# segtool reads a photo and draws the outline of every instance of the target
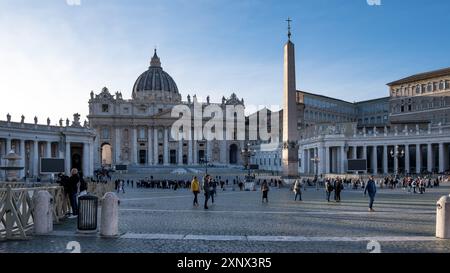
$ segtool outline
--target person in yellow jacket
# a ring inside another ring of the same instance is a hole
[[[197,207],[199,206],[198,202],[198,198],[197,197],[200,192],[200,185],[198,180],[196,176],[195,175],[191,183],[191,191],[193,192],[194,196],[193,205]]]

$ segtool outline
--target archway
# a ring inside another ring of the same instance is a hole
[[[110,144],[108,143],[104,143],[101,147],[101,165],[110,167],[112,164],[112,148]]]
[[[238,148],[236,144],[231,144],[229,150],[229,163],[232,164],[237,164],[238,158]]]

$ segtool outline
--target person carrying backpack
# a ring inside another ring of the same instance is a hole
[[[332,184],[331,183],[329,179],[326,179],[325,186],[326,194],[326,198],[328,202],[330,202],[330,198],[331,194],[332,193],[334,189]]]

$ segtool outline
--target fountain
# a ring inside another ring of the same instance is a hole
[[[19,163],[22,158],[13,151],[15,150],[11,150],[7,155],[2,158],[6,161],[6,166],[0,166],[0,170],[5,170],[5,177],[7,182],[17,182],[19,179],[19,171],[24,169],[24,167],[23,166],[19,166]]]

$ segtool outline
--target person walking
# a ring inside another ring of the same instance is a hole
[[[68,191],[69,199],[72,210],[72,214],[73,215],[68,218],[76,218],[78,215],[77,197],[78,189],[78,185],[80,181],[78,173],[78,170],[74,167],[71,171],[71,175],[69,179],[68,186]]]
[[[299,201],[302,201],[302,197],[301,193],[302,195],[301,188],[301,183],[299,179],[296,179],[296,181],[294,185],[294,190],[293,190],[295,194],[294,202],[295,201],[297,200],[297,196],[299,196]]]
[[[208,201],[210,197],[211,190],[210,189],[210,182],[209,175],[205,175],[204,179],[203,180],[203,189],[205,197],[204,208],[204,209],[208,209]]]
[[[415,180],[413,180],[411,185],[413,189],[413,193],[416,194],[417,192],[416,193],[417,181]]]
[[[339,202],[341,201],[341,197],[340,194],[342,190],[343,186],[341,181],[340,178],[337,178],[334,183],[335,198],[335,202]]]
[[[333,186],[328,178],[325,183],[326,197],[327,201],[330,202],[330,197],[333,190]]]
[[[266,180],[265,179],[261,186],[262,196],[262,201],[263,203],[265,199],[267,204],[268,202],[268,195],[269,187]]]
[[[376,187],[373,176],[371,176],[369,180],[365,189],[364,194],[365,196],[368,192],[369,198],[369,210],[370,212],[374,212],[373,205],[376,193]]]
[[[196,175],[194,177],[191,183],[191,191],[193,192],[194,196],[193,205],[197,207],[199,206],[198,201],[198,195],[200,192],[200,187],[199,182]]]

